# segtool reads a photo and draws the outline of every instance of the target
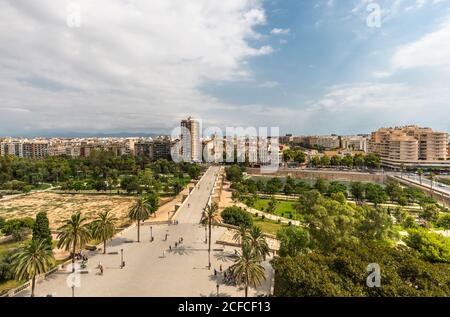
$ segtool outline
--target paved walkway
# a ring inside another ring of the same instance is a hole
[[[79,288],[75,288],[75,296],[79,297],[90,296],[96,297],[111,296],[125,297],[130,296],[196,297],[207,296],[216,296],[216,284],[219,283],[219,290],[220,296],[244,296],[244,291],[238,287],[223,285],[220,274],[214,277],[213,270],[207,270],[208,258],[207,246],[205,242],[205,229],[199,223],[203,209],[206,205],[216,174],[220,169],[212,166],[199,183],[200,188],[195,189],[177,215],[178,225],[151,225],[154,241],[150,243],[150,226],[142,226],[141,231],[141,243],[133,242],[136,238],[136,228],[131,229],[108,243],[106,256],[100,253],[91,252],[89,256],[88,273],[79,275],[81,284]],[[71,274],[65,271],[60,271],[51,275],[36,285],[36,296],[45,296],[49,294],[68,297],[72,295],[72,290],[65,281]],[[223,246],[213,243],[212,258],[213,268],[219,270],[220,264],[224,270],[232,264],[230,257],[235,251],[234,247]],[[267,279],[263,286],[256,290],[251,290],[249,295],[268,294],[272,281],[272,270],[267,261],[262,264],[267,268]],[[212,240],[216,241],[224,233],[225,229],[220,227],[214,227]],[[104,275],[98,275],[97,267],[100,262],[105,267]],[[121,249],[126,263],[125,268],[120,269],[121,257]],[[177,249],[173,246],[182,236],[184,241]],[[29,289],[19,294],[19,296],[29,296]],[[172,251],[168,251],[171,245]]]

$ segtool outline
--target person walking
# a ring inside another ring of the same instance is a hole
[[[169,252],[173,251],[172,250],[171,244],[169,247]]]

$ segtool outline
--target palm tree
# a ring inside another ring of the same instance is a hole
[[[260,260],[251,249],[249,245],[243,244],[242,252],[238,254],[238,257],[235,262],[230,268],[238,284],[244,285],[245,289],[245,297],[248,297],[248,290],[249,286],[256,287],[262,283],[266,279],[265,275],[265,271],[264,267],[260,264]]]
[[[206,225],[207,223],[209,231],[208,246],[208,263],[209,263],[208,267],[211,268],[211,244],[212,226],[212,222],[217,218],[218,214],[218,207],[217,203],[213,202],[215,203],[209,204],[204,208],[204,220]]]
[[[430,186],[431,190],[431,197],[433,194],[433,186],[435,178],[435,173],[431,172],[430,174],[431,188]]]
[[[248,235],[246,241],[250,247],[251,251],[252,252],[259,258],[265,260],[266,255],[269,255],[269,247],[264,235],[262,231],[259,227],[255,226],[248,232]]]
[[[83,217],[81,217],[81,213],[77,213],[72,215],[70,219],[62,226],[58,230],[59,232],[57,238],[59,240],[57,244],[58,248],[64,247],[65,251],[71,251],[72,255],[72,272],[76,271],[75,270],[75,255],[77,248],[82,249],[88,242],[91,238],[91,233],[89,229],[89,225],[90,224],[86,223],[87,219]]]
[[[422,169],[418,169],[417,173],[418,173],[420,183],[422,186],[422,182],[423,170]]]
[[[234,235],[233,238],[236,242],[241,244],[241,248],[242,248],[244,244],[245,244],[249,237],[249,232],[246,226],[241,225]]]
[[[137,199],[135,204],[130,210],[128,215],[131,220],[136,221],[137,221],[137,242],[140,242],[140,225],[141,221],[143,221],[149,218],[151,213],[151,207],[147,198],[143,196],[142,196]]]
[[[96,239],[98,239],[102,241],[104,245],[103,253],[106,254],[106,242],[113,237],[116,231],[116,223],[118,219],[112,215],[110,215],[110,211],[106,211],[108,212],[100,213],[98,216],[92,223],[92,236]]]
[[[15,253],[12,257],[12,265],[15,276],[17,280],[22,280],[31,279],[32,286],[31,291],[31,297],[34,297],[35,285],[36,276],[47,272],[54,261],[54,259],[51,247],[43,240],[37,241],[36,240],[31,242],[31,244]]]

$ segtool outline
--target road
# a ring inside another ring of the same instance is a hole
[[[419,176],[415,174],[410,174],[404,173],[402,177],[402,179],[428,188],[431,189],[431,181],[425,177],[423,175],[421,182]],[[435,181],[433,181],[433,186],[432,184],[433,191],[445,194],[450,196],[450,186],[448,186],[442,183]],[[390,175],[401,177],[400,173],[394,173]]]
[[[220,296],[244,296],[243,290],[232,286],[224,285],[220,276],[214,276],[213,270],[208,270],[208,254],[205,242],[205,228],[199,224],[203,209],[207,203],[219,167],[211,167],[199,182],[200,187],[195,189],[176,215],[179,225],[151,225],[154,241],[150,243],[150,226],[141,227],[141,243],[135,242],[137,233],[136,227],[132,229],[108,243],[107,252],[112,254],[90,253],[88,267],[89,273],[76,275],[80,278],[80,286],[74,289],[75,297],[81,297],[115,296],[120,297],[134,296],[139,297],[153,296],[174,297],[189,297],[216,296],[216,286],[218,282]],[[48,276],[45,280],[38,283],[36,289],[36,296],[44,296],[48,295],[68,297],[72,295],[72,290],[65,280],[70,276],[70,272],[60,271]],[[232,264],[229,256],[235,253],[234,248],[220,246],[213,243],[212,266],[218,270],[221,264],[224,270]],[[249,295],[266,294],[270,288],[272,270],[266,261],[263,265],[267,268],[268,280],[256,293],[253,289]],[[221,227],[214,227],[212,242],[214,242],[223,234],[225,229]],[[99,275],[96,268],[101,262],[105,269],[103,275]],[[182,236],[184,240],[182,245],[175,249],[174,245]],[[125,264],[124,269],[120,268],[122,248]],[[29,289],[19,294],[19,296],[29,296]],[[169,246],[173,248],[169,253]],[[168,239],[164,240],[167,233]]]

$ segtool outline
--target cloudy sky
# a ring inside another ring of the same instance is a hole
[[[68,132],[170,132],[182,118],[190,115],[202,119],[205,125],[226,126],[278,126],[282,133],[308,134],[345,134],[369,132],[379,127],[406,124],[419,124],[450,132],[450,0],[228,0],[224,1],[208,0],[0,0],[0,135],[54,134]],[[380,24],[376,24],[378,7],[381,15]]]

